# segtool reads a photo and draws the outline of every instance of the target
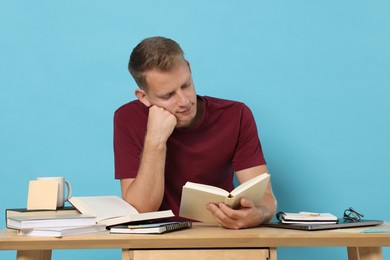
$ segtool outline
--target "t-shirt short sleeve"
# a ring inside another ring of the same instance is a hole
[[[233,168],[237,171],[257,166],[266,164],[266,162],[262,150],[261,144],[258,136],[258,132],[256,124],[252,113],[248,107],[243,104],[240,125],[238,141],[237,145],[232,162],[233,164]]]

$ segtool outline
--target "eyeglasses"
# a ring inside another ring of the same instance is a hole
[[[357,222],[361,220],[364,216],[364,215],[354,210],[354,209],[350,207],[344,211],[344,213],[343,217],[344,221]]]

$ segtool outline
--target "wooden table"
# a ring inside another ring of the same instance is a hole
[[[26,237],[18,236],[14,230],[0,230],[0,250],[18,250],[17,259],[24,259],[45,260],[50,259],[52,250],[63,249],[122,248],[122,259],[129,259],[201,259],[205,257],[219,259],[235,259],[239,257],[243,259],[276,259],[276,247],[347,247],[349,259],[354,260],[372,260],[383,259],[381,247],[390,245],[390,233],[358,233],[357,229],[323,231],[302,231],[261,227],[241,230],[229,230],[218,227],[212,227],[196,223],[192,229],[185,230],[159,235],[135,235],[113,234],[102,232],[88,235],[59,238],[45,237]],[[390,223],[386,223],[373,228],[390,231]]]

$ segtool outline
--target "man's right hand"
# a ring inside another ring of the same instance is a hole
[[[177,123],[177,120],[175,116],[165,109],[154,105],[149,108],[149,113],[147,127],[147,136],[149,139],[159,143],[166,143],[167,140],[172,133]]]

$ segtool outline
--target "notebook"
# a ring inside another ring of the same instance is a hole
[[[288,224],[277,222],[272,222],[261,225],[265,227],[285,228],[289,229],[306,230],[310,231],[321,230],[337,229],[344,228],[351,228],[369,226],[374,226],[378,225],[383,224],[383,220],[362,220],[355,222],[346,222],[342,219],[339,219],[338,223],[332,224]]]
[[[192,227],[192,222],[189,220],[185,221],[177,222],[150,223],[151,224],[130,225],[122,225],[114,226],[110,228],[110,233],[115,234],[115,233],[130,234],[160,234],[174,231],[179,230],[190,228]]]

